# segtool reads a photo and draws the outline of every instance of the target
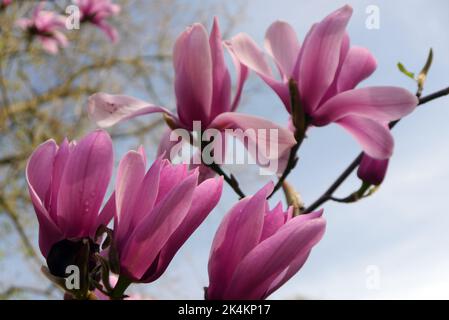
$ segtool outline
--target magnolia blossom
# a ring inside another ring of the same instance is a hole
[[[223,182],[222,178],[208,179],[198,185],[198,171],[189,171],[186,165],[172,165],[169,161],[158,158],[146,173],[146,159],[142,148],[138,151],[131,151],[126,154],[119,164],[115,188],[114,225],[114,239],[119,256],[121,274],[133,282],[152,282],[161,276],[176,253],[179,249],[218,203],[221,195]]]
[[[73,141],[69,143],[66,139],[58,146],[54,140],[49,140],[39,146],[30,157],[26,169],[26,177],[31,198],[39,223],[39,244],[42,254],[46,257],[54,244],[60,240],[90,237],[92,240],[99,225],[107,225],[113,216],[113,212],[106,207],[100,212],[102,204],[113,171],[113,153],[112,142],[108,134],[101,130],[97,130],[77,142]]]
[[[117,15],[120,11],[120,6],[111,2],[111,0],[75,0],[75,4],[79,7],[81,16],[81,22],[89,22],[95,25],[103,31],[109,38],[112,42],[116,42],[118,39],[118,35],[117,30],[107,23],[106,19],[112,16]]]
[[[66,36],[59,30],[65,27],[65,17],[54,12],[42,10],[43,3],[39,3],[34,10],[31,18],[21,18],[16,22],[18,26],[27,31],[30,35],[38,38],[41,43],[44,50],[51,54],[55,54],[58,53],[60,47],[66,47],[68,43]]]
[[[5,8],[11,4],[12,2],[12,0],[1,0],[0,3],[0,9]]]
[[[325,220],[321,216],[323,211],[293,217],[291,208],[285,213],[280,204],[270,211],[266,198],[271,192],[274,184],[268,184],[253,196],[242,199],[227,214],[220,225],[213,242],[210,255],[208,268],[209,274],[209,286],[206,293],[206,298],[215,300],[228,299],[265,299],[298,272],[307,259],[313,246],[319,242],[325,232]]]
[[[213,129],[222,132],[226,129],[254,130],[255,135],[248,135],[249,143],[253,146],[257,145],[257,157],[267,155],[268,160],[276,159],[292,147],[296,142],[292,133],[288,130],[260,117],[251,116],[234,112],[238,106],[244,82],[247,77],[247,69],[233,57],[235,67],[237,75],[237,91],[231,100],[231,79],[225,63],[222,41],[217,18],[215,19],[210,36],[202,25],[197,23],[191,26],[178,37],[175,44],[173,54],[173,61],[175,73],[175,89],[177,105],[177,115],[172,114],[167,109],[128,96],[97,93],[89,98],[88,110],[91,118],[101,127],[111,126],[121,121],[145,114],[157,112],[162,112],[168,115],[171,120],[173,127],[192,130],[196,121],[200,122],[202,130]],[[279,135],[275,145],[267,145],[266,141],[270,141],[270,135],[273,130]],[[261,133],[267,135],[261,137]]]
[[[396,87],[370,87],[355,89],[358,84],[372,74],[376,67],[376,61],[367,49],[359,47],[350,47],[349,38],[345,30],[352,13],[352,8],[346,5],[312,26],[301,46],[292,27],[285,22],[277,21],[268,28],[265,39],[265,48],[276,64],[281,76],[280,81],[275,78],[262,52],[251,38],[245,34],[238,34],[227,43],[239,61],[257,73],[280,97],[287,110],[291,113],[289,86],[290,78],[296,82],[301,104],[309,125],[320,126],[336,123],[350,133],[361,145],[366,154],[377,159],[386,159],[391,156],[393,148],[393,137],[384,124],[403,117],[413,111],[418,102],[417,98],[411,93],[404,89]]]

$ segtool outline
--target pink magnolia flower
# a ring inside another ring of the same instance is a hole
[[[253,196],[244,198],[235,205],[224,218],[217,231],[212,245],[208,268],[209,274],[209,285],[205,298],[214,300],[231,299],[265,299],[298,272],[307,259],[313,246],[319,242],[325,232],[325,220],[321,216],[323,211],[292,217],[292,209],[284,212],[280,204],[270,211],[266,198],[271,192],[274,184],[268,184]]]
[[[363,181],[368,183],[372,185],[380,185],[383,181],[386,175],[387,169],[388,169],[389,159],[382,159],[384,160],[375,159],[365,154],[364,155],[359,166],[357,174],[359,178]]]
[[[376,61],[368,50],[360,47],[350,47],[349,38],[345,30],[352,13],[351,6],[345,6],[325,17],[321,22],[313,25],[301,46],[293,29],[289,24],[279,21],[272,24],[266,32],[265,49],[275,62],[281,76],[280,81],[275,78],[262,52],[251,38],[245,34],[238,34],[227,43],[239,61],[257,73],[279,96],[287,109],[291,114],[290,97],[288,83],[291,78],[296,81],[302,105],[310,125],[321,127],[335,122],[350,133],[361,145],[364,151],[370,156],[377,159],[385,159],[391,156],[393,148],[393,139],[389,131],[383,124],[403,117],[411,112],[417,104],[418,100],[413,94],[404,89],[396,87],[370,87],[355,89],[358,84],[372,74],[376,67]]]
[[[145,174],[146,161],[142,148],[138,151],[129,151],[120,162],[117,176],[115,190],[115,202],[114,237],[120,260],[120,272],[134,282],[151,282],[160,277],[178,250],[207,216],[219,201],[221,195],[223,182],[222,178],[209,179],[198,185],[198,172],[188,170],[186,165],[172,165],[169,161],[158,158]]]
[[[46,258],[53,244],[64,239],[91,237],[92,239],[98,227],[102,224],[107,225],[112,218],[109,210],[100,210],[112,174],[113,164],[113,156],[112,141],[106,132],[98,130],[89,134],[78,142],[69,142],[65,140],[58,146],[54,140],[49,140],[39,146],[30,157],[26,169],[26,177],[31,198],[39,224],[39,245],[42,253]]]
[[[40,3],[35,9],[31,18],[22,18],[17,21],[16,24],[24,30],[28,31],[31,36],[36,36],[41,43],[44,50],[51,54],[55,54],[58,53],[60,47],[65,47],[68,45],[68,41],[65,35],[59,30],[65,27],[65,17],[54,12],[42,10],[43,3]]]
[[[6,8],[8,6],[12,3],[12,0],[1,0],[0,3],[0,9]]]
[[[270,155],[277,158],[296,143],[292,133],[288,130],[260,117],[251,116],[234,112],[238,105],[244,83],[247,77],[247,68],[241,65],[237,60],[233,59],[237,74],[237,91],[231,100],[231,79],[225,63],[221,36],[217,19],[215,19],[210,36],[202,25],[197,23],[190,27],[179,36],[175,44],[173,54],[173,61],[175,72],[175,89],[177,104],[177,116],[170,113],[167,109],[127,96],[98,93],[90,97],[88,107],[91,118],[101,127],[111,126],[121,121],[145,114],[157,112],[164,112],[171,117],[176,127],[192,131],[194,121],[200,121],[202,130],[213,128],[222,131],[226,129],[254,129],[256,134],[250,137],[251,143],[259,148],[259,154]],[[258,129],[265,129],[267,134],[271,134],[269,129],[276,129],[278,134],[277,152],[269,152],[272,146],[257,144],[258,140],[266,142],[270,137],[260,138]]]
[[[79,7],[81,15],[81,22],[89,22],[95,25],[103,31],[109,38],[112,42],[116,42],[118,39],[118,35],[117,30],[107,23],[106,19],[119,13],[121,9],[119,5],[112,3],[111,0],[75,0],[75,4]]]

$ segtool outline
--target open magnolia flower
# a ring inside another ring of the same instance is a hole
[[[247,136],[253,146],[257,145],[257,156],[267,156],[263,159],[277,159],[296,143],[292,133],[288,130],[262,118],[234,112],[238,105],[243,85],[247,75],[247,68],[243,66],[234,59],[237,76],[237,90],[231,101],[231,79],[225,63],[221,36],[217,19],[215,19],[210,36],[202,25],[197,23],[190,27],[180,35],[176,41],[173,53],[173,63],[175,71],[175,89],[177,104],[177,115],[172,114],[166,109],[128,96],[97,93],[89,98],[88,111],[91,118],[101,127],[109,127],[121,121],[145,114],[157,112],[162,112],[170,117],[174,127],[192,131],[195,122],[199,120],[202,130],[215,129],[221,132],[227,129],[254,130],[255,134]],[[277,135],[276,141],[267,145],[267,141],[273,142],[270,129],[275,130]],[[254,148],[248,148],[251,152]]]
[[[222,192],[223,178],[208,179],[198,185],[198,170],[189,171],[186,165],[173,165],[167,160],[157,159],[149,170],[145,173],[146,161],[142,148],[138,151],[131,151],[126,154],[119,164],[115,189],[114,226],[114,239],[120,262],[120,274],[131,282],[152,282],[161,276],[178,250],[209,214],[219,201]]]
[[[32,36],[36,36],[41,43],[44,50],[51,54],[55,54],[58,53],[60,47],[67,47],[68,41],[66,37],[60,30],[65,27],[65,17],[54,12],[42,10],[44,4],[43,2],[38,4],[34,10],[31,18],[22,18],[17,21],[17,25],[27,32]]]
[[[270,210],[266,199],[273,189],[271,182],[253,196],[242,199],[228,212],[217,230],[212,246],[209,261],[209,286],[206,292],[206,298],[214,300],[226,300],[233,299],[244,300],[265,299],[298,272],[306,261],[313,246],[319,242],[325,232],[325,220],[321,216],[323,211],[293,217],[291,208],[287,212],[283,211],[281,204]]]
[[[106,19],[112,16],[117,15],[120,11],[120,6],[111,2],[111,0],[75,0],[75,4],[79,7],[81,16],[81,22],[89,22],[96,26],[104,32],[109,38],[113,42],[117,42],[118,38],[117,30],[107,23]]]
[[[31,156],[26,167],[26,176],[30,195],[39,223],[39,245],[43,256],[47,258],[53,246],[57,242],[67,239],[78,239],[87,238],[94,239],[97,228],[101,225],[107,225],[113,216],[105,205],[105,210],[100,211],[113,170],[113,153],[112,142],[108,134],[100,129],[89,134],[78,142],[69,142],[65,140],[58,146],[54,140],[49,140],[38,147]]]
[[[239,34],[229,41],[228,45],[240,62],[254,71],[277,93],[288,111],[292,113],[290,102],[289,81],[294,79],[299,93],[301,107],[305,114],[307,124],[318,127],[334,123],[338,124],[351,134],[361,145],[363,149],[371,158],[386,159],[391,156],[393,149],[393,139],[389,130],[384,124],[401,118],[413,111],[418,102],[417,98],[411,93],[404,89],[396,87],[370,87],[355,89],[358,84],[372,74],[376,67],[376,61],[368,50],[360,47],[350,47],[349,38],[345,30],[352,13],[352,8],[346,5],[312,26],[301,46],[294,31],[289,24],[279,21],[272,24],[266,32],[265,43],[266,50],[276,63],[282,79],[276,80],[262,52],[251,38],[245,34]]]

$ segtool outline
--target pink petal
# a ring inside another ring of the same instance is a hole
[[[50,202],[48,206],[45,206],[50,209],[48,210],[53,221],[57,222],[57,202],[60,185],[65,166],[69,157],[70,153],[70,149],[68,140],[64,139],[59,148],[55,156],[53,166],[51,188],[51,195],[49,198]]]
[[[144,147],[142,146],[144,145],[140,145],[138,149],[137,150],[138,153],[140,153],[143,159],[145,166],[146,168],[147,160],[147,159]]]
[[[132,234],[128,239],[128,243],[121,253],[120,256],[122,266],[133,279],[141,279],[144,274],[153,263],[159,254],[160,250],[164,247],[168,240],[182,222],[190,208],[195,188],[197,184],[197,174],[189,176],[169,193],[153,210],[136,228]]]
[[[255,42],[247,35],[242,32],[231,39],[227,44],[230,49],[235,55],[240,62],[258,74],[279,96],[286,107],[289,108],[289,91],[288,87],[285,83],[275,80],[268,64],[265,59],[264,55]]]
[[[166,160],[163,162],[163,166],[160,173],[158,193],[155,204],[163,200],[171,190],[177,186],[181,182],[189,175],[188,166],[185,164],[181,164],[173,165]]]
[[[145,201],[145,198],[139,198],[138,195],[145,173],[145,163],[141,153],[134,151],[129,151],[120,162],[117,173],[115,191],[115,199],[117,214],[115,224],[116,239],[119,246],[121,245],[122,241],[126,241],[126,236],[130,233],[129,229],[131,220],[136,212],[133,210],[136,202]]]
[[[370,156],[377,159],[388,159],[392,155],[394,144],[393,138],[389,130],[384,125],[370,119],[361,117],[350,116],[342,119],[336,123],[340,125],[352,135],[359,143],[364,151]]]
[[[46,258],[53,244],[62,239],[62,233],[52,219],[44,206],[44,201],[50,191],[51,183],[53,162],[57,151],[57,146],[54,140],[48,140],[48,141],[40,145],[33,153],[28,161],[26,169],[26,179],[32,203],[36,213],[39,224],[39,246],[42,253]]]
[[[51,37],[45,36],[40,36],[38,37],[42,45],[42,48],[48,53],[54,55],[58,53],[59,49],[57,40]]]
[[[215,235],[212,245],[208,268],[210,284],[207,293],[209,299],[219,299],[226,289],[238,264],[259,242],[261,236],[265,211],[267,203],[266,199],[273,189],[273,184],[269,183],[252,197],[248,197],[241,200],[229,211],[221,223]]]
[[[51,249],[53,245],[59,241],[63,240],[64,236],[62,231],[60,229],[49,217],[49,215],[45,208],[36,204],[38,201],[35,194],[30,192],[31,196],[32,203],[35,210],[39,225],[39,247],[42,255],[46,258]]]
[[[346,91],[353,89],[362,81],[370,76],[375,70],[377,66],[377,63],[373,55],[367,49],[360,47],[352,47],[349,51],[343,64],[340,72],[338,76],[337,84],[337,88],[338,92]]]
[[[272,122],[259,117],[230,112],[221,114],[211,123],[210,127],[220,130],[233,129],[235,132],[227,132],[241,139],[245,138],[241,132],[235,130],[241,129],[246,135],[245,144],[248,150],[257,161],[266,164],[266,160],[277,160],[294,145],[297,143],[291,131]]]
[[[213,178],[217,175],[215,171],[214,171],[209,167],[205,165],[201,164],[198,165],[192,164],[189,167],[190,171],[191,170],[197,169],[199,173],[198,182],[201,183],[205,181],[206,180]]]
[[[345,33],[345,29],[352,14],[352,8],[347,5],[327,16],[322,22],[321,22],[312,27],[303,44],[299,66],[299,89],[301,97],[304,101],[306,110],[308,114],[312,114],[333,81],[337,70],[340,56],[340,49]]]
[[[171,236],[166,245],[161,251],[156,272],[150,278],[143,280],[146,282],[155,281],[164,272],[177,252],[210,213],[217,204],[221,196],[223,184],[223,178],[222,177],[215,179],[209,179],[200,184],[195,190],[192,201],[192,205],[184,220]]]
[[[107,36],[112,43],[117,43],[119,39],[119,36],[117,30],[109,24],[104,21],[100,21],[102,22],[97,23],[97,25]]]
[[[225,45],[230,55],[234,65],[236,73],[236,77],[237,81],[236,89],[233,100],[231,106],[231,110],[229,111],[235,111],[237,108],[240,101],[241,96],[243,89],[244,84],[248,76],[249,72],[248,68],[243,64],[241,63],[235,53],[232,49],[232,46],[227,42],[226,41]]]
[[[295,32],[291,26],[287,23],[282,21],[275,21],[268,29],[265,36],[265,47],[268,53],[274,58],[282,76],[284,81],[287,81],[294,76],[293,72],[299,55],[300,45]]]
[[[22,30],[26,30],[27,29],[33,25],[33,21],[31,19],[25,18],[19,18],[15,23],[15,25],[22,29]]]
[[[282,204],[280,201],[277,206],[272,210],[267,212],[264,217],[264,220],[263,229],[260,241],[262,241],[271,236],[284,224],[286,220],[286,216],[284,210],[283,212]]]
[[[92,237],[94,236],[96,232],[98,227],[101,225],[107,226],[110,222],[117,214],[115,198],[115,191],[109,198],[98,216],[95,224],[92,229],[90,233]]]
[[[264,299],[272,282],[290,266],[296,257],[308,254],[314,245],[318,243],[325,231],[325,219],[318,217],[312,219],[299,216],[290,221],[282,227],[271,237],[262,242],[246,256],[236,269],[234,276],[224,297],[226,299]]]
[[[80,237],[88,235],[97,218],[105,194],[112,174],[113,164],[113,152],[111,139],[105,131],[97,130],[82,139],[73,149],[67,162],[61,179],[60,190],[58,194],[58,223],[64,231],[66,237]]]
[[[105,93],[96,93],[88,98],[88,110],[89,116],[99,127],[109,127],[114,125],[119,122],[133,118],[141,115],[160,112],[171,115],[171,113],[166,109],[129,96],[119,95],[112,95]]]
[[[267,297],[279,288],[294,276],[302,267],[310,254],[310,249],[309,251],[301,250],[288,266],[271,284],[268,290],[264,296]],[[320,218],[323,213],[323,209],[318,211],[296,217],[293,219],[302,219],[305,221]],[[295,221],[298,223],[300,221]]]
[[[223,45],[217,17],[215,17],[213,26],[209,41],[210,45],[211,55],[212,60],[213,92],[211,114],[212,119],[219,114],[223,112],[231,111],[231,78],[225,63]]]
[[[149,214],[154,207],[158,196],[160,192],[159,188],[160,186],[161,172],[165,163],[159,157],[152,165],[146,174],[143,180],[137,193],[137,199],[142,199],[138,201],[135,201],[132,210],[133,214],[132,215],[130,229],[131,230],[135,229],[138,224]]]
[[[56,30],[56,31],[53,32],[53,38],[57,41],[59,46],[64,47],[68,46],[69,43],[67,37],[61,32]]]
[[[211,49],[209,43],[207,32],[201,24],[194,24],[179,36],[175,44],[173,54],[173,60],[175,72],[175,90],[177,101],[177,108],[180,121],[190,130],[194,121],[201,121],[203,125],[207,126],[210,117],[213,89],[212,81],[213,77]]]
[[[317,126],[325,125],[338,120],[347,116],[360,116],[383,122],[393,121],[401,118],[412,112],[418,103],[417,97],[405,89],[397,87],[368,87],[366,88],[356,89],[343,92],[335,96],[323,104],[316,112],[313,117],[313,124]]]
[[[368,156],[369,155],[364,155],[358,169],[357,176],[363,181],[369,183],[373,185],[380,185],[383,181],[385,177],[389,163],[389,159],[381,160],[375,159]]]
[[[41,204],[44,205],[49,193],[51,192],[51,188],[53,169],[53,164],[58,151],[58,147],[54,140],[51,139],[41,144],[31,155],[27,165],[26,172],[28,182],[31,188],[38,198]]]
[[[338,86],[337,87],[338,79],[340,74],[345,60],[346,60],[348,53],[350,49],[350,40],[349,36],[347,32],[346,31],[342,41],[340,50],[340,54],[338,66],[334,79],[331,85],[328,89],[326,93],[321,100],[319,104],[320,105],[321,105],[329,99],[339,93]]]

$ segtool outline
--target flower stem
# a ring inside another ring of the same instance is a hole
[[[116,300],[121,300],[126,297],[125,296],[124,294],[126,290],[132,282],[131,280],[126,277],[122,275],[120,275],[116,284],[113,290],[110,295],[111,299]]]

